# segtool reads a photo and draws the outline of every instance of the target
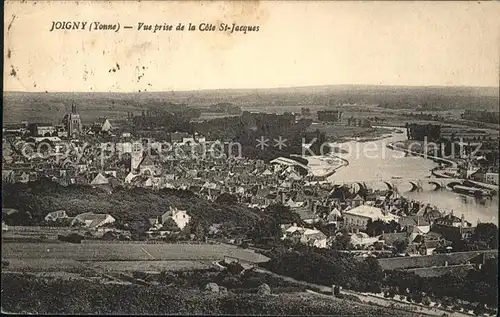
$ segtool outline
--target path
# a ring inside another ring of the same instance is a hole
[[[363,303],[374,303],[381,306],[395,308],[417,313],[420,313],[434,316],[451,315],[459,317],[470,317],[471,315],[463,313],[445,310],[438,308],[430,308],[424,305],[406,302],[399,300],[385,298],[366,293],[362,293],[350,290],[342,289],[343,293],[358,297]],[[329,292],[331,291],[331,287],[315,284],[303,281],[296,280],[290,277],[280,275],[262,268],[254,268],[258,272],[268,274],[282,279],[289,282],[305,286],[321,291]]]

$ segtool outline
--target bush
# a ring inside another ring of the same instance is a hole
[[[140,271],[135,271],[132,273],[132,277],[136,279],[146,280],[148,276],[148,274],[144,272]]]
[[[218,293],[220,292],[219,286],[215,283],[208,283],[205,288],[206,290],[211,292]]]
[[[244,279],[244,285],[250,288],[256,288],[263,283],[262,279],[258,277],[249,277]]]
[[[236,262],[231,262],[233,263],[226,264],[226,268],[228,272],[229,273],[233,275],[237,275],[241,273],[244,269],[242,265]]]
[[[268,284],[263,283],[265,284],[261,284],[258,288],[258,294],[261,295],[267,295],[271,294],[271,289]]]
[[[165,284],[169,284],[174,282],[175,280],[176,282],[176,275],[171,272],[167,271],[161,271],[161,272],[158,278],[158,282]]]
[[[233,276],[228,276],[224,277],[221,283],[225,286],[231,288],[239,287],[241,284],[241,282],[237,277]]]

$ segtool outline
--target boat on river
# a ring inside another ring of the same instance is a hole
[[[460,185],[454,185],[452,189],[455,193],[463,194],[476,197],[481,197],[490,196],[491,194],[489,190],[477,187],[472,187]]]

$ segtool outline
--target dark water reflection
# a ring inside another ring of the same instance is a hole
[[[454,214],[459,215],[464,214],[465,219],[475,224],[479,220],[483,222],[493,222],[498,224],[498,196],[491,199],[479,199],[457,194],[447,189],[435,190],[434,186],[428,183],[428,178],[432,178],[430,170],[439,165],[431,160],[419,157],[406,156],[401,152],[388,149],[386,145],[392,142],[406,140],[406,135],[393,133],[389,138],[375,141],[363,142],[352,141],[336,144],[340,148],[348,151],[348,153],[338,153],[337,155],[348,160],[350,165],[341,168],[328,179],[336,183],[363,181],[371,187],[379,189],[388,189],[382,180],[389,180],[389,182],[399,182],[396,178],[421,180],[423,191],[419,192],[411,192],[411,183],[401,181],[398,187],[400,194],[406,197],[428,203],[448,212],[453,210]]]

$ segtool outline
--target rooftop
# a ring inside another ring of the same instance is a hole
[[[360,206],[354,208],[343,212],[346,215],[350,215],[368,218],[372,219],[374,221],[379,219],[382,220],[387,221],[396,220],[400,217],[398,217],[389,213],[384,214],[381,209],[376,207],[364,205],[360,205]]]

